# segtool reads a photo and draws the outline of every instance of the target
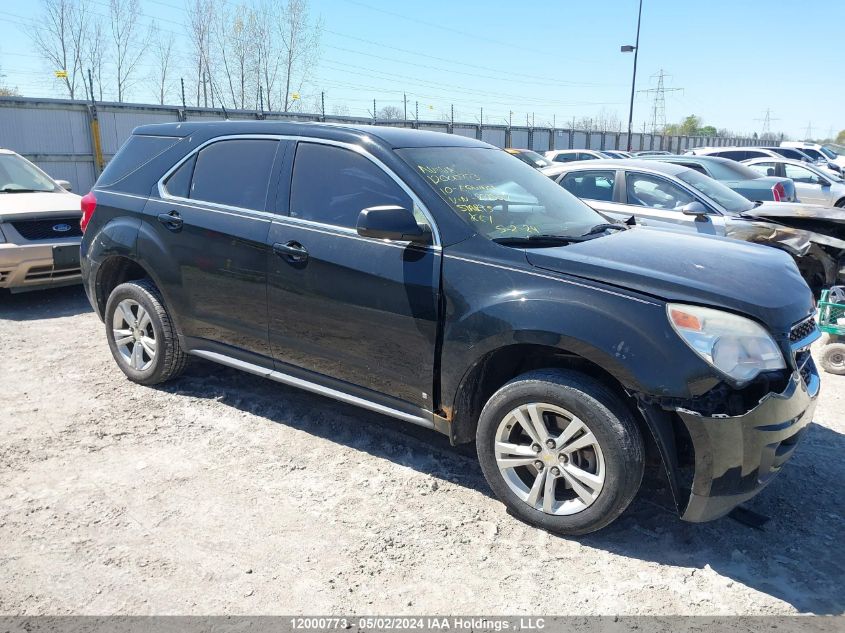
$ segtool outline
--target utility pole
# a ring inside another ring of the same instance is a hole
[[[375,124],[377,120],[376,107],[376,99],[373,99],[373,121]]]
[[[631,152],[631,137],[634,99],[635,93],[637,65],[638,56],[641,19],[642,9],[642,0],[640,0],[639,5],[637,26],[636,41],[633,47],[629,45],[620,47],[622,52],[634,52],[633,70],[631,92],[628,122],[628,135],[627,150]]]
[[[187,108],[186,107],[185,90],[184,82],[184,78],[180,77],[181,89],[181,94],[183,109]]]
[[[204,107],[208,108],[207,93],[206,83],[207,81],[207,75],[205,69],[203,72],[202,79],[203,97],[203,101]]]
[[[762,119],[755,119],[755,121],[762,121],[762,130],[761,134],[759,138],[762,140],[769,140],[772,138],[771,129],[771,121],[776,121],[780,119],[771,117],[771,110],[767,108]]]
[[[418,123],[419,119],[419,103],[417,100],[415,103],[415,119]]]
[[[509,111],[508,128],[512,127],[512,120],[513,110]]]
[[[322,121],[325,122],[325,95],[324,91],[321,91],[321,107]]]
[[[451,125],[454,126],[454,106],[455,105],[451,104],[451,116],[450,114]]]
[[[652,76],[652,78],[658,77],[657,88],[638,91],[647,94],[655,94],[652,108],[651,127],[652,125],[651,133],[655,135],[662,131],[666,126],[665,92],[671,92],[682,91],[682,88],[665,88],[664,79],[672,76],[666,74],[662,68],[658,73]]]
[[[403,93],[404,113],[404,121],[407,121],[407,94]]]
[[[484,119],[483,118],[483,107],[481,107],[480,110],[480,124],[483,128]]]

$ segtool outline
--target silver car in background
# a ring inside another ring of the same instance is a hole
[[[761,157],[743,161],[744,164],[764,176],[775,176],[788,178],[793,180],[798,198],[804,203],[817,204],[829,207],[845,208],[845,180],[812,164],[780,157]]]
[[[772,246],[788,252],[795,260],[805,280],[817,295],[824,287],[845,282],[845,214],[842,210],[801,203],[769,202],[752,202],[715,180],[688,167],[659,161],[630,159],[576,162],[552,166],[539,170],[604,215],[614,220],[631,223],[631,219],[644,226],[725,237]]]

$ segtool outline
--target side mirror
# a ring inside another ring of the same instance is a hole
[[[707,215],[708,211],[706,207],[702,203],[698,201],[692,201],[681,208],[682,213],[686,215],[690,215],[698,217]]]
[[[57,184],[64,189],[69,192],[73,191],[72,190],[72,187],[70,182],[66,180],[55,180],[56,184]]]
[[[831,182],[827,180],[822,178],[818,178],[818,183],[822,188],[831,186]]]
[[[365,208],[359,213],[357,224],[357,231],[360,236],[399,241],[408,241],[423,244],[429,244],[432,240],[431,232],[428,227],[419,224],[411,211],[402,207],[392,205]]]

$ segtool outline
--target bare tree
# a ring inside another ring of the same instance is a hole
[[[149,48],[153,61],[152,78],[159,104],[164,105],[172,88],[172,62],[174,42],[173,34],[165,34],[155,26],[151,35],[151,43]]]
[[[308,0],[289,0],[278,13],[279,18],[276,23],[281,44],[282,53],[281,58],[284,75],[284,83],[283,111],[288,112],[291,106],[291,96],[293,92],[299,92],[316,65],[319,52],[319,43],[322,30],[321,20],[311,23]]]
[[[196,84],[197,106],[208,105],[208,81],[210,80],[211,34],[216,9],[214,0],[193,0],[193,4],[188,7],[189,25],[189,35],[193,49],[192,53],[196,71]]]
[[[342,116],[346,117],[350,116],[350,112],[349,107],[345,104],[335,104],[332,108],[332,114],[338,116]]]
[[[84,73],[86,67],[91,70],[94,95],[98,100],[103,101],[103,88],[105,60],[107,53],[106,33],[101,19],[91,16],[83,52],[83,85],[85,89],[86,97],[91,97],[87,77]]]
[[[17,88],[18,87],[11,87],[7,86],[3,80],[5,79],[6,75],[2,72],[2,68],[0,68],[0,96],[21,96]]]
[[[258,87],[258,92],[263,95],[266,102],[266,108],[272,111],[280,64],[280,53],[277,34],[275,25],[278,20],[277,10],[279,5],[271,0],[265,0],[253,11],[253,19],[250,24],[251,35],[255,48],[254,66],[255,70],[255,80]]]
[[[70,99],[76,98],[80,80],[84,83],[83,62],[83,48],[85,44],[90,14],[87,0],[42,0],[42,14],[35,27],[28,31],[42,58],[57,71],[64,71],[67,75],[61,79]]]
[[[249,95],[253,94],[250,84],[253,80],[255,63],[254,61],[256,45],[253,36],[256,17],[252,9],[241,3],[233,9],[222,3],[217,14],[213,31],[220,65],[233,107],[244,109]]]
[[[111,33],[114,47],[113,53],[116,75],[117,98],[118,102],[122,102],[133,82],[133,77],[149,40],[149,35],[142,33],[142,26],[139,21],[140,11],[140,5],[139,0],[109,0]]]

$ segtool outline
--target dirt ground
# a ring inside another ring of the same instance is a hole
[[[620,520],[600,533],[576,539],[559,538],[518,522],[491,496],[477,463],[431,432],[219,366],[195,361],[182,379],[163,388],[146,388],[128,382],[113,363],[100,324],[78,287],[0,298],[0,613],[7,614],[640,614],[841,614],[845,609],[843,537],[845,461],[845,378],[825,374],[816,422],[783,473],[748,506],[771,519],[761,531],[728,519],[702,525],[683,524],[667,509],[660,479],[650,474],[639,497]]]

